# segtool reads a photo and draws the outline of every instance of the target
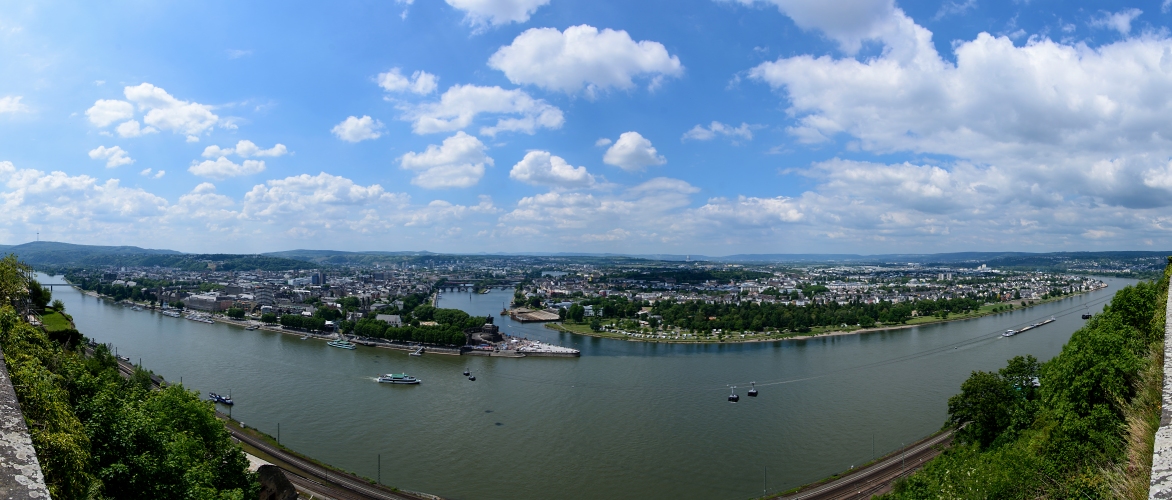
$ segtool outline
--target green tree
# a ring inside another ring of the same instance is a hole
[[[35,309],[43,311],[51,301],[52,297],[52,291],[47,287],[43,287],[36,279],[30,279],[29,284],[29,299]]]
[[[226,311],[226,315],[231,318],[238,319],[244,319],[245,315],[245,310],[238,308],[231,308]]]
[[[261,315],[260,320],[267,324],[272,324],[277,323],[278,319],[276,313],[265,313]]]
[[[15,254],[8,254],[0,260],[0,299],[3,301],[0,305],[7,304],[16,307],[20,307],[24,299],[28,297],[29,289],[28,285],[32,280],[33,273],[31,267],[18,260]]]
[[[567,312],[566,317],[570,319],[575,322],[581,323],[583,320],[585,312],[584,306],[578,303],[573,303],[570,307]]]
[[[55,311],[59,312],[64,313],[65,309],[65,304],[59,299],[57,299],[52,302],[52,307]]]
[[[597,317],[592,317],[589,323],[591,330],[598,331],[602,330],[602,324],[601,320]]]
[[[1010,423],[1010,409],[1014,398],[1010,386],[1002,377],[995,373],[980,371],[974,371],[961,386],[961,393],[948,399],[949,423],[956,426],[964,425],[963,429],[957,430],[957,437],[963,441],[976,443],[983,447],[989,446]]]
[[[361,306],[361,302],[358,297],[351,296],[347,296],[339,300],[338,303],[344,310],[349,311],[353,311],[359,309]]]

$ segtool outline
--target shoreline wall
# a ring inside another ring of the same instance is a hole
[[[0,352],[0,498],[17,500],[32,499],[49,499],[50,497],[23,415],[8,373],[2,352]]]
[[[1160,425],[1156,433],[1154,442],[1149,494],[1149,499],[1172,499],[1172,380],[1169,376],[1172,371],[1172,284],[1170,290],[1165,315],[1164,370],[1163,392],[1160,419]]]

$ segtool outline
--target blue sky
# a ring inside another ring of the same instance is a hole
[[[820,252],[928,252],[982,250],[1168,249],[1172,243],[1172,48],[1170,2],[1130,3],[1033,1],[723,0],[616,2],[553,0],[387,0],[374,2],[185,2],[36,3],[0,6],[0,155],[0,242],[14,244],[34,239],[171,248],[187,251],[248,252],[300,248],[461,252],[560,251],[705,254]]]

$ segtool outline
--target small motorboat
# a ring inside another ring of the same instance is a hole
[[[217,403],[225,405],[230,406],[234,405],[234,401],[229,397],[223,396],[216,393],[209,393],[208,399]]]

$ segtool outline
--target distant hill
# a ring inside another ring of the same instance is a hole
[[[215,269],[222,270],[267,270],[271,271],[316,268],[313,263],[302,260],[254,255],[222,254],[188,254],[172,250],[160,249],[148,249],[132,246],[110,246],[80,245],[56,242],[32,242],[23,244],[3,247],[0,251],[17,255],[20,260],[39,268],[56,268],[102,266],[154,266],[193,270]]]
[[[54,265],[73,262],[79,262],[97,256],[139,255],[178,255],[182,253],[172,250],[145,249],[133,246],[111,246],[81,245],[57,242],[41,241],[5,247],[2,252],[15,254],[23,261],[31,265]]]
[[[469,261],[500,258],[566,260],[616,265],[628,260],[631,264],[682,261],[760,264],[768,263],[849,264],[898,264],[909,263],[963,267],[975,267],[983,263],[993,268],[1055,270],[1068,269],[1072,260],[1077,260],[1082,269],[1094,269],[1085,265],[1092,262],[1104,269],[1130,268],[1133,272],[1163,268],[1168,251],[1055,252],[1047,253],[1005,252],[962,252],[927,254],[737,254],[717,257],[694,254],[631,254],[575,252],[543,253],[539,252],[455,254],[444,254],[425,251],[352,251],[300,249],[259,254],[191,254],[165,249],[148,249],[132,246],[112,246],[80,245],[56,242],[31,242],[18,245],[0,245],[0,253],[16,253],[21,260],[38,267],[132,266],[155,266],[194,270],[215,268],[221,270],[288,270],[335,266],[371,267],[404,264],[426,265],[453,260]]]

